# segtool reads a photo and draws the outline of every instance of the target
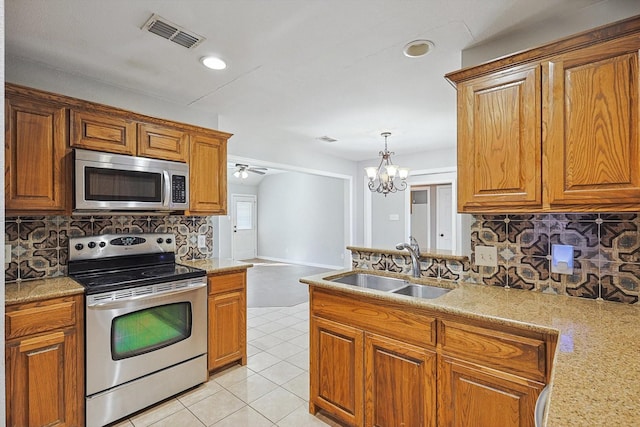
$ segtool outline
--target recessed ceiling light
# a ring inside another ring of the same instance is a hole
[[[410,42],[404,46],[403,51],[404,55],[408,57],[420,57],[425,55],[429,53],[435,46],[433,42],[429,40],[415,40]]]
[[[212,56],[208,56],[206,57],[202,57],[200,60],[203,65],[208,68],[215,70],[222,70],[226,68],[226,62],[221,59],[217,57]]]

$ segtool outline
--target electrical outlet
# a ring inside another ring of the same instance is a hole
[[[11,246],[12,245],[8,244],[6,245],[5,246],[5,265],[10,264],[11,262]]]
[[[497,248],[494,246],[475,246],[475,264],[479,266],[484,266],[497,267]]]
[[[206,236],[204,235],[198,235],[198,247],[201,248],[206,248]]]

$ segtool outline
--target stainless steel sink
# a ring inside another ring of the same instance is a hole
[[[449,289],[426,285],[414,285],[412,284],[399,289],[392,291],[393,293],[410,296],[428,299],[433,299],[441,296],[451,291]]]
[[[333,279],[331,281],[345,284],[355,286],[383,291],[393,291],[409,285],[406,280],[362,273],[354,273],[348,275]]]
[[[434,286],[414,284],[410,283],[406,280],[395,278],[364,273],[354,273],[343,276],[327,280],[344,284],[393,293],[397,294],[427,299],[434,299],[447,293],[451,290]]]

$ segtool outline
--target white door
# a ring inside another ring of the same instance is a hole
[[[452,195],[452,185],[438,185],[436,188],[436,195],[437,199],[436,203],[437,207],[436,232],[436,248],[443,250],[451,250],[452,248]]]
[[[234,260],[239,260],[255,258],[257,254],[257,238],[256,215],[257,211],[256,206],[257,205],[256,196],[252,195],[232,195],[232,256]]]

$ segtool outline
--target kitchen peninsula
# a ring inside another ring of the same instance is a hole
[[[455,405],[456,392],[481,397],[472,387],[487,384],[487,376],[510,365],[504,363],[509,357],[522,358],[514,366],[524,366],[532,360],[526,352],[538,350],[540,363],[520,372],[506,372],[500,376],[536,388],[535,397],[546,382],[550,390],[544,426],[638,425],[637,400],[628,396],[639,396],[640,361],[637,349],[640,332],[636,327],[640,306],[596,301],[488,286],[447,282],[453,290],[435,299],[422,299],[343,284],[330,280],[340,275],[326,274],[301,278],[310,288],[310,307],[312,323],[310,412],[328,408],[313,381],[322,381],[322,390],[340,390],[337,399],[351,404],[351,418],[330,410],[334,415],[355,425],[369,425],[372,421],[367,416],[376,415],[374,386],[394,385],[393,378],[367,385],[363,390],[350,384],[331,384],[331,375],[324,370],[315,373],[313,366],[328,353],[318,353],[318,346],[328,345],[329,335],[324,334],[325,342],[314,343],[313,327],[321,330],[325,325],[338,326],[337,339],[342,339],[344,353],[330,353],[333,362],[344,357],[343,374],[353,367],[356,378],[362,379],[363,370],[370,374],[371,352],[380,339],[381,324],[405,335],[421,323],[426,352],[410,352],[395,339],[387,352],[400,360],[402,354],[416,366],[421,354],[426,356],[427,378],[413,375],[411,380],[426,388],[417,391],[432,403],[423,412],[430,418],[422,425],[454,425],[452,416],[465,416]],[[533,407],[529,401],[519,407],[529,397],[515,394],[504,394],[502,401],[476,402],[465,410],[484,411],[495,405],[506,404],[509,409],[528,411],[514,414],[526,420],[521,425],[533,425]],[[453,350],[456,358],[465,351],[483,350],[486,355],[473,363],[451,363],[451,351],[456,343],[455,332],[470,348]],[[444,281],[419,279],[420,283],[443,287]],[[500,354],[500,345],[514,344],[511,354]],[[334,310],[338,303],[346,303],[346,313]],[[346,362],[352,356],[360,363],[350,367]],[[420,350],[413,338],[407,348]],[[495,330],[494,340],[484,331]],[[345,318],[357,319],[352,324],[345,324]],[[425,373],[418,368],[404,373]],[[372,326],[363,328],[363,324],[368,318]],[[434,408],[435,395],[438,400],[438,414]],[[369,270],[365,273],[390,275]],[[492,363],[492,350],[498,358]],[[371,336],[371,344],[362,345]],[[537,376],[537,381],[525,380]],[[398,394],[400,399],[409,397]]]

